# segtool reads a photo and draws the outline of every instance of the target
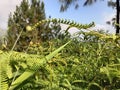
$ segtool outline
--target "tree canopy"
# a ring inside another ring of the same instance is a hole
[[[38,0],[23,0],[20,5],[21,6],[16,6],[16,10],[12,15],[12,12],[9,16],[8,25],[9,28],[7,34],[8,34],[7,38],[8,36],[8,42],[7,47],[11,49],[12,48],[14,43],[15,43],[15,41],[21,32],[21,35],[17,43],[15,50],[19,51],[24,50],[26,50],[28,45],[31,41],[34,43],[38,42],[42,42],[48,40],[52,38],[55,38],[57,34],[58,34],[61,29],[59,24],[58,23],[50,24],[52,23],[47,23],[39,25],[36,29],[37,30],[31,31],[27,31],[26,28],[27,25],[33,26],[34,25],[39,21],[46,19],[45,13],[44,4],[42,1]]]

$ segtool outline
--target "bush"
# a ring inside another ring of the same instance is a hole
[[[26,52],[27,53],[19,52],[13,52],[15,51],[7,52],[2,52],[1,50],[0,59],[1,57],[0,64],[2,65],[0,69],[1,72],[0,75],[3,76],[1,84],[2,85],[6,86],[8,89],[10,86],[10,90],[63,90],[115,90],[120,89],[120,57],[120,36],[113,35],[107,34],[103,34],[95,31],[92,31],[88,32],[80,32],[77,37],[67,38],[62,39],[64,40],[58,39],[53,39],[53,40],[42,43],[34,43],[30,42],[30,43]],[[70,40],[70,43],[66,43],[69,42]],[[63,46],[61,45],[66,44]],[[60,47],[59,49],[57,48]],[[60,51],[59,53],[57,52]]]

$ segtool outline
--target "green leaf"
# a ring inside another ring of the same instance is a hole
[[[83,80],[75,80],[75,82],[74,80],[72,84],[77,83],[89,83],[87,81]]]
[[[100,90],[103,90],[103,88],[97,83],[93,82],[88,84],[90,85],[88,87],[92,86],[93,85],[98,86],[96,87],[100,88]]]

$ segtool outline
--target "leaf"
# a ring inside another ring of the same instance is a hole
[[[120,58],[117,58],[117,59],[119,62],[120,64]]]
[[[93,85],[98,86],[96,87],[100,88],[100,90],[103,90],[103,88],[97,83],[93,82],[88,84],[90,85],[88,87],[92,86]]]
[[[75,80],[75,82],[74,80],[72,84],[77,83],[89,83],[87,81],[83,80]]]
[[[4,64],[4,60],[3,63],[1,60],[0,63],[0,90],[7,90],[8,87],[7,80],[6,67],[5,62]]]
[[[101,69],[100,67],[100,72],[106,74],[110,82],[111,84],[112,82],[112,78],[110,77],[110,73],[108,67],[102,67]]]
[[[9,90],[14,90],[14,88],[15,88],[19,85],[24,81],[34,74],[36,72],[31,70],[26,70],[24,73],[13,82],[10,87]]]

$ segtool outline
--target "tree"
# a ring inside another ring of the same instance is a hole
[[[119,0],[116,0],[116,23],[119,24],[119,14],[120,10],[119,7],[120,9],[119,4]],[[119,26],[116,26],[116,34],[119,34],[120,30],[119,32]]]
[[[108,6],[113,6],[111,7],[116,8],[116,18],[113,18],[112,20],[114,24],[116,22],[117,23],[116,28],[116,34],[119,34],[120,33],[119,26],[120,22],[119,24],[119,17],[120,9],[119,0],[116,0],[116,2],[111,0],[112,1],[108,1]],[[110,23],[109,21],[108,23]]]
[[[61,4],[60,12],[61,10],[62,12],[68,9],[71,4],[74,4],[75,5],[75,9],[77,9],[79,6],[78,1],[80,0],[59,0],[59,1]],[[88,5],[92,5],[93,3],[97,1],[98,0],[86,0],[83,5],[84,6]]]
[[[59,0],[60,4],[61,2],[61,7],[60,11],[62,12],[66,10],[67,10],[67,9],[72,3],[76,3],[75,8],[77,9],[79,5],[75,2],[77,2],[77,0]]]
[[[116,8],[116,17],[115,21],[118,25],[116,25],[116,34],[119,34],[120,32],[119,27],[119,15],[120,9],[119,11],[120,7],[119,4],[119,0],[116,0],[115,2],[111,0],[109,1],[108,2],[108,6],[111,6]],[[75,9],[77,6],[77,9],[79,5],[78,2],[80,0],[59,0],[61,4],[61,9],[59,10],[63,11],[67,10],[67,9],[71,4],[76,3],[75,5]],[[98,1],[99,0],[86,0],[83,5],[84,6],[88,5],[92,5],[94,3]],[[105,0],[101,0],[103,1]],[[108,21],[108,23],[109,23],[109,22]]]
[[[25,51],[27,49],[28,45],[30,42],[31,40],[33,43],[42,42],[48,40],[52,38],[56,38],[54,37],[56,33],[58,33],[61,29],[59,24],[58,23],[54,23],[54,25],[50,23],[42,24],[37,27],[36,30],[31,31],[27,31],[26,28],[27,25],[31,25],[31,26],[36,24],[39,21],[46,19],[44,7],[44,3],[39,0],[23,0],[20,5],[21,6],[16,6],[16,10],[13,15],[11,13],[9,16],[8,22],[8,26],[9,28],[7,32],[8,36],[7,35],[8,41],[8,45],[6,46],[10,49],[12,48],[15,42],[15,41],[19,35],[21,33],[21,35],[18,41],[16,47],[15,45],[15,50],[19,51],[23,51],[23,50]],[[55,27],[57,27],[56,29],[55,31]],[[22,31],[22,34],[21,32]]]

